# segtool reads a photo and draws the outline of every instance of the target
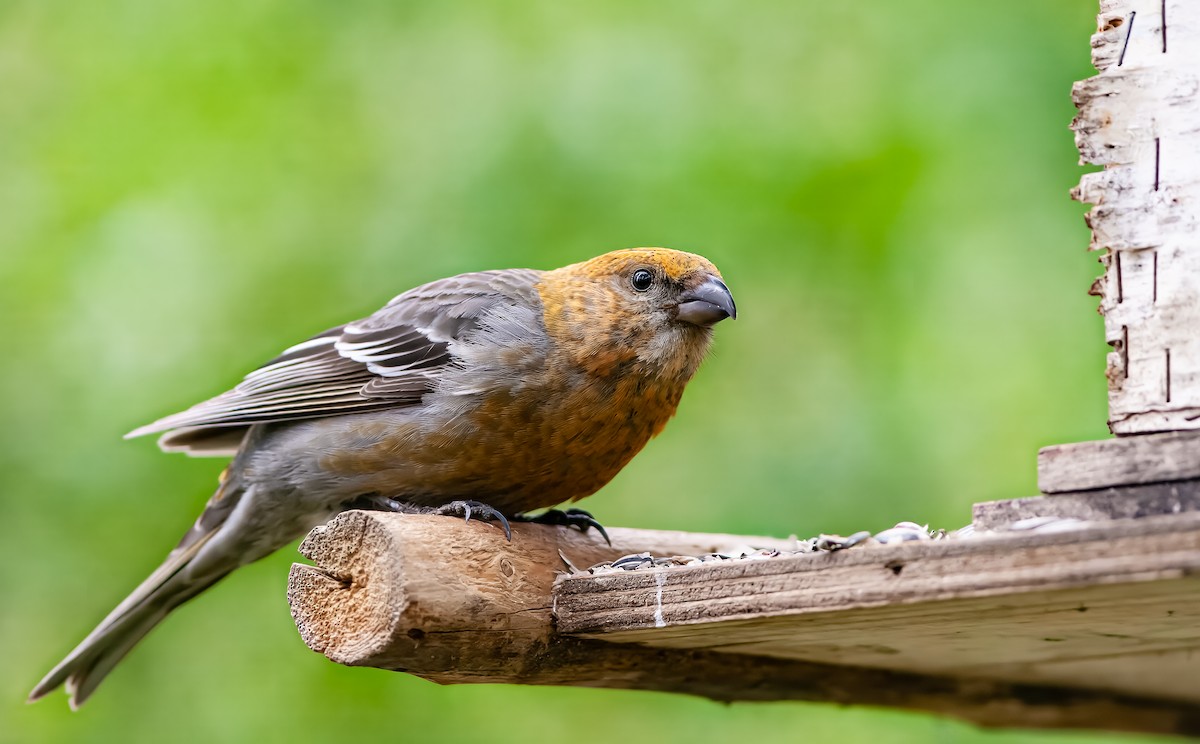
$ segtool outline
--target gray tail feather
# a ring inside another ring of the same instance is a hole
[[[78,709],[122,658],[148,633],[174,609],[215,583],[232,569],[200,577],[184,577],[181,572],[214,533],[209,533],[190,545],[172,552],[164,563],[127,598],[32,690],[28,702],[36,701],[65,683],[72,709]]]

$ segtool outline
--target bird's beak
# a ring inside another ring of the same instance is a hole
[[[680,295],[677,314],[678,320],[704,327],[709,327],[726,318],[736,318],[736,304],[727,286],[718,278],[710,275],[705,281],[692,289],[686,290]]]

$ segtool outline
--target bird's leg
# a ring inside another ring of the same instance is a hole
[[[514,521],[571,527],[575,527],[586,533],[588,529],[595,528],[611,547],[611,541],[602,525],[586,510],[575,508],[569,508],[565,510],[550,509],[536,515],[520,514],[513,516]]]
[[[456,500],[434,509],[430,513],[439,515],[456,516],[463,516],[466,522],[471,521],[472,517],[485,521],[498,521],[504,531],[507,539],[511,542],[511,528],[508,519],[500,512],[494,508],[481,502],[472,500]]]

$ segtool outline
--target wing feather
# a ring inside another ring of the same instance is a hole
[[[352,413],[416,405],[435,385],[454,360],[454,342],[469,340],[491,314],[504,314],[505,305],[540,306],[536,288],[541,272],[530,270],[510,270],[466,274],[433,282],[401,294],[369,317],[330,329],[290,348],[249,374],[232,390],[128,433],[127,438],[158,432],[171,432],[159,442],[165,448],[184,449],[218,437],[222,443],[236,441],[238,430],[255,424]],[[212,445],[211,452],[225,451]]]

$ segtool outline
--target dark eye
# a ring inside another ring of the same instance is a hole
[[[643,269],[638,269],[631,275],[631,283],[634,289],[638,291],[646,291],[652,285],[653,279],[653,275],[649,270]]]

